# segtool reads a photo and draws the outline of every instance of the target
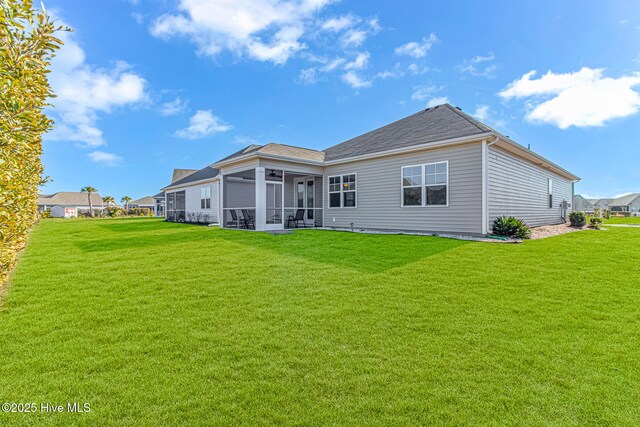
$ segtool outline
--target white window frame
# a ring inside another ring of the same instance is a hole
[[[401,167],[400,181],[401,187],[401,207],[414,208],[421,208],[425,206],[425,164],[418,164],[416,165],[409,165]],[[404,168],[412,168],[414,167],[420,167],[421,169],[422,184],[418,186],[404,186]],[[404,188],[414,188],[419,186],[421,189],[421,205],[404,205]]]
[[[548,209],[552,209],[554,208],[553,203],[553,179],[550,177],[548,177],[547,198],[546,204]]]
[[[212,203],[212,191],[211,186],[203,186],[205,187],[200,187],[200,210],[204,210],[211,209]],[[209,207],[206,206],[206,202],[205,202],[204,207],[202,207],[203,203],[203,201],[205,201],[209,200]],[[203,191],[208,190],[204,195],[205,197],[203,197]],[[206,198],[206,193],[208,193],[208,198],[207,196]]]
[[[357,208],[357,194],[358,180],[357,173],[353,172],[345,173],[334,175],[327,176],[327,187],[328,191],[327,202],[327,209],[352,209]],[[355,190],[350,190],[344,191],[343,187],[344,183],[343,178],[342,177],[352,175],[355,177]],[[351,192],[355,193],[355,206],[344,206],[344,193]],[[339,192],[340,196],[340,206],[336,206],[332,207],[330,201],[331,194],[334,194]],[[337,177],[340,181],[340,191],[331,191],[331,186],[330,182],[331,178],[335,178]]]
[[[449,160],[445,160],[441,161],[438,161],[414,165],[403,165],[400,169],[400,185],[401,207],[406,208],[448,208],[450,204],[450,167]],[[404,168],[408,168],[411,167],[422,167],[422,183],[421,187],[422,205],[404,205],[404,188],[414,188],[417,186],[409,186],[405,187],[403,184],[403,172]],[[426,173],[427,166],[440,164],[445,163],[447,168],[446,175],[446,183],[434,184],[427,184]],[[442,205],[428,205],[426,198],[427,195],[426,188],[433,186],[439,186],[441,185],[446,185],[446,204]]]

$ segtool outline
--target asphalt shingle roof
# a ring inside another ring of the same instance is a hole
[[[88,209],[88,194],[80,192],[58,192],[51,195],[40,195],[37,200],[37,204],[51,206],[57,205],[78,206],[86,206]],[[92,193],[91,196],[92,205],[95,207],[99,207],[103,205],[102,198],[99,193]]]
[[[461,137],[489,132],[493,130],[458,109],[448,104],[444,104],[418,112],[412,115],[329,148],[325,150],[325,161],[337,160],[394,149],[407,147]]]
[[[215,178],[219,174],[219,170],[210,166],[206,166],[206,167],[195,172],[177,181],[173,182],[165,188],[172,187],[206,179]]]
[[[171,182],[173,183],[181,179],[182,179],[191,174],[197,172],[197,170],[195,169],[175,169],[174,168]]]
[[[149,196],[146,196],[130,202],[129,201],[129,205],[154,205],[155,201],[153,197]]]
[[[640,197],[640,193],[630,193],[632,194],[625,195],[612,200],[609,204],[609,205],[614,206],[623,206],[631,204],[634,200]]]

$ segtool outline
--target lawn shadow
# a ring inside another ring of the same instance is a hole
[[[264,233],[255,233],[232,230],[220,230],[218,237],[241,244],[271,251],[275,253],[328,265],[339,265],[367,273],[378,273],[409,264],[472,243],[465,241],[428,236],[392,235],[366,234],[319,230],[301,230],[291,234],[275,235]]]

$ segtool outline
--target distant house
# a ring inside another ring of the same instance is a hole
[[[38,211],[43,212],[50,209],[52,216],[59,217],[74,217],[81,213],[89,210],[88,194],[80,192],[58,192],[50,195],[41,194],[37,199]],[[99,210],[106,208],[99,193],[91,193],[92,209]],[[60,207],[55,209],[53,207]]]
[[[592,206],[592,210],[594,209],[593,208],[609,210],[610,208],[610,203],[615,199],[606,199],[602,198],[604,199],[587,199]]]
[[[133,201],[132,201],[128,204],[130,208],[147,208],[153,211],[155,206],[155,201],[153,197],[151,196],[146,196]]]
[[[488,234],[495,218],[502,215],[517,216],[531,226],[563,223],[572,207],[574,183],[580,180],[577,176],[503,135],[449,104],[445,104],[425,110],[321,151],[275,143],[248,146],[165,187],[167,220],[191,222],[195,216],[225,227],[275,230],[295,227],[316,226],[340,229],[367,229]]]
[[[625,195],[612,200],[609,204],[609,208],[611,212],[629,212],[633,215],[637,217],[640,212],[640,193],[630,193],[632,194]]]
[[[593,199],[587,199],[582,196],[583,195],[578,194],[574,196],[574,210],[582,212],[592,212],[594,209],[594,205],[592,202]]]

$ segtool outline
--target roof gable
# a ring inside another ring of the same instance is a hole
[[[214,178],[219,174],[219,170],[209,166],[203,168],[177,181],[173,182],[165,188],[169,188],[190,183],[207,179]]]
[[[171,182],[173,183],[184,178],[193,173],[198,171],[195,169],[175,169],[174,168]]]

